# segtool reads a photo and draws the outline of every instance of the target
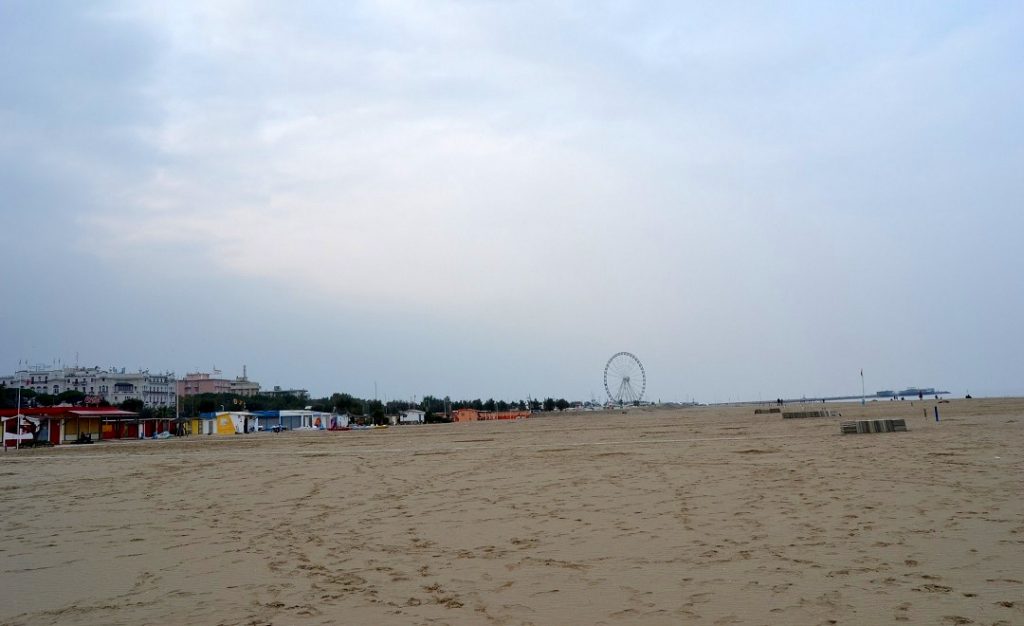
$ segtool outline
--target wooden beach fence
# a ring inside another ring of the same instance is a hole
[[[858,434],[873,433],[896,432],[907,432],[907,427],[904,419],[882,419],[880,420],[867,420],[847,421],[841,422],[841,434]]]
[[[773,408],[759,408],[754,410],[754,415],[765,414],[772,414],[781,413],[781,409],[777,407]]]

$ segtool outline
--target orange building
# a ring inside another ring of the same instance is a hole
[[[485,411],[467,408],[453,410],[452,417],[454,422],[480,421],[491,420],[510,420],[527,418],[531,416],[531,411]]]

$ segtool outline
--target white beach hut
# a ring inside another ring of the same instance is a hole
[[[418,409],[409,409],[399,414],[399,424],[422,424],[425,420],[425,412]]]

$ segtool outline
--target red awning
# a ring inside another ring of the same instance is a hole
[[[100,417],[104,418],[108,417],[121,419],[131,417],[137,417],[137,413],[119,410],[106,410],[108,411],[99,410],[77,409],[65,411],[69,416],[78,417],[88,417],[92,418],[96,417]]]

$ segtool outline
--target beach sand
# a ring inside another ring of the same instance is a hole
[[[105,444],[3,454],[0,465],[0,624],[776,624],[1024,624],[1024,400],[975,399],[939,404],[942,422],[934,422],[932,401],[829,404],[844,417],[784,420],[778,415],[753,415],[754,406],[566,414],[515,421],[416,426],[365,432],[264,434]],[[841,419],[904,417],[910,432],[840,436]]]

